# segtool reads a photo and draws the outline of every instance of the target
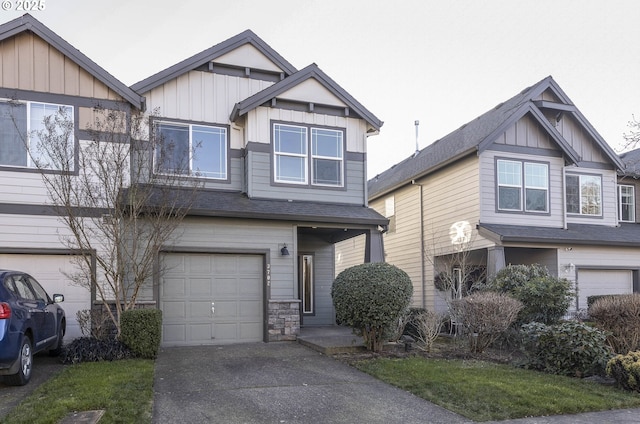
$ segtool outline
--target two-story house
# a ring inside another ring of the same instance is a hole
[[[294,339],[301,325],[327,325],[335,322],[330,291],[334,276],[334,243],[363,234],[368,241],[363,260],[382,260],[381,231],[388,220],[366,205],[366,145],[368,136],[376,134],[383,123],[330,78],[315,64],[297,70],[251,31],[246,31],[133,85],[132,89],[145,97],[148,110],[155,110],[160,115],[155,120],[162,143],[184,144],[185,148],[173,150],[186,154],[190,142],[197,138],[207,142],[200,147],[210,157],[190,171],[203,177],[204,188],[199,191],[189,214],[180,229],[181,236],[177,245],[166,246],[158,257],[168,270],[154,285],[147,297],[157,300],[163,312],[163,343],[176,345],[266,340]],[[157,169],[153,172],[166,173],[172,169]]]
[[[486,273],[489,277],[508,264],[543,264],[554,274],[572,280],[578,293],[573,309],[585,309],[588,295],[639,292],[640,252],[640,226],[635,224],[634,190],[618,183],[616,174],[624,168],[622,162],[554,80],[549,76],[370,180],[368,184],[370,205],[390,220],[389,231],[384,234],[385,260],[405,270],[414,282],[414,306],[440,309],[444,307],[443,298],[451,294],[435,288],[443,265],[454,264],[456,255],[464,255],[465,262]],[[336,251],[338,259],[357,249],[364,243],[356,239],[341,244]],[[460,269],[447,269],[451,274],[462,273]]]
[[[335,323],[330,291],[335,272],[334,243],[364,234],[367,246],[364,261],[382,260],[382,234],[388,220],[366,205],[366,138],[377,134],[383,123],[314,64],[298,70],[252,32],[248,30],[133,85],[128,88],[28,14],[0,27],[0,96],[6,105],[20,104],[26,111],[26,134],[38,124],[36,108],[68,106],[74,115],[77,139],[81,141],[93,106],[153,112],[150,133],[158,135],[158,149],[149,156],[150,177],[180,173],[180,178],[197,179],[200,186],[178,231],[176,241],[158,251],[157,269],[165,270],[146,288],[138,300],[154,303],[163,311],[163,345],[211,344],[295,339],[302,325],[323,325]],[[74,298],[62,275],[71,252],[62,247],[57,233],[63,231],[53,208],[47,206],[47,197],[38,172],[31,168],[23,143],[12,135],[14,112],[4,114],[0,129],[1,220],[0,266],[31,271],[49,290],[65,294],[67,314],[71,322],[75,311],[68,309]],[[88,308],[96,294],[78,291],[78,308]]]

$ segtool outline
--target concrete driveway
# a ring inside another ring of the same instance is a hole
[[[342,423],[472,423],[465,418],[377,380],[342,363],[296,343],[282,342],[205,347],[181,347],[161,349],[155,367],[153,423]]]

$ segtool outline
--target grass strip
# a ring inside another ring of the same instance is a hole
[[[99,424],[120,423],[150,423],[152,414],[154,362],[150,360],[134,359],[109,362],[96,362],[67,366],[57,375],[43,384],[13,410],[2,423],[9,424],[56,424],[69,413],[101,409],[106,411]]]
[[[640,396],[636,393],[626,392],[612,387],[574,378],[541,373],[505,365],[473,360],[452,360],[412,357],[399,359],[383,358],[359,361],[354,365],[359,369],[373,376],[475,421],[503,420],[535,416],[559,415],[635,407],[640,406]]]

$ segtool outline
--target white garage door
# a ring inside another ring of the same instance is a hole
[[[631,270],[586,270],[580,269],[578,272],[578,305],[579,309],[587,309],[587,300],[588,296],[614,294],[627,294],[633,292],[633,275]]]
[[[163,313],[163,332],[162,345],[167,346],[221,344],[263,341],[263,259],[260,255],[219,254],[182,254],[172,253],[163,255],[164,272],[160,284],[160,306]]]
[[[71,284],[62,272],[72,272],[75,266],[71,261],[71,257],[66,255],[42,255],[20,254],[0,254],[0,268],[23,271],[33,276],[45,289],[51,297],[54,293],[64,295],[65,299],[60,305],[65,311],[67,322],[67,328],[64,340],[66,344],[71,340],[82,336],[76,317],[77,310],[90,309],[91,302],[90,293],[87,287],[79,287]]]

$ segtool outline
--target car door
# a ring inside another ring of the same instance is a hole
[[[35,350],[39,350],[43,343],[46,343],[47,335],[47,306],[46,302],[38,298],[32,289],[27,275],[23,274],[15,274],[13,278],[19,297],[18,301],[24,309],[28,312],[30,324],[34,338],[33,342]]]
[[[41,343],[50,343],[57,335],[57,309],[53,302],[44,289],[34,278],[26,274],[25,277],[31,287],[36,299],[39,310],[41,307],[44,312]]]

